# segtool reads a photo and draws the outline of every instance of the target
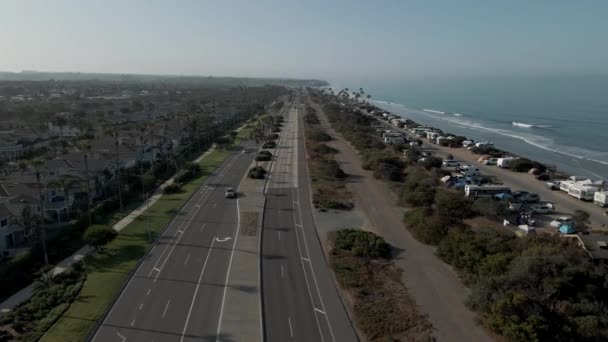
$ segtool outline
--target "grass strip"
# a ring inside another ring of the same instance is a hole
[[[111,305],[131,273],[135,271],[135,267],[151,246],[148,240],[148,221],[154,235],[158,236],[162,230],[172,219],[181,206],[187,202],[192,194],[207,180],[209,176],[226,158],[231,152],[224,150],[215,150],[200,161],[202,172],[200,177],[182,186],[182,192],[175,194],[163,196],[142,215],[138,217],[121,231],[116,239],[108,245],[103,253],[90,254],[86,259],[87,279],[79,295],[70,307],[41,340],[50,342],[59,341],[65,342],[74,341],[84,341]]]

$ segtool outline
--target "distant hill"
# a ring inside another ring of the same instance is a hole
[[[197,76],[161,75],[119,74],[88,73],[70,72],[48,72],[26,71],[16,73],[12,72],[4,72],[0,71],[0,81],[47,81],[51,80],[62,81],[81,81],[92,80],[135,83],[138,82],[153,82],[158,81],[162,82],[203,85],[247,86],[259,86],[268,84],[294,87],[301,86],[325,86],[329,85],[327,81],[321,80],[311,80],[268,78],[251,78],[229,77]]]

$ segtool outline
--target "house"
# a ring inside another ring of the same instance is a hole
[[[2,144],[4,145],[0,145],[0,160],[14,161],[15,160],[22,156],[24,152],[24,147],[20,144]]]
[[[0,203],[0,258],[4,258],[13,256],[25,247],[27,242],[24,229],[18,222],[17,218],[4,203]]]
[[[52,122],[48,122],[48,132],[49,136],[54,137],[59,137],[70,138],[82,136],[85,134],[85,130],[67,125],[56,125]]]

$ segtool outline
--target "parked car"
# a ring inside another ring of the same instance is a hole
[[[485,160],[483,160],[482,164],[485,165],[497,165],[498,158],[489,158]]]
[[[522,202],[527,203],[535,203],[540,201],[540,196],[537,194],[525,191],[517,191],[513,193],[514,198],[515,198]]]
[[[545,185],[548,189],[555,190],[559,190],[560,188],[560,181],[554,180],[552,181],[546,182]]]
[[[566,224],[570,224],[572,223],[572,219],[571,218],[566,216],[562,216],[557,218],[550,223],[550,226],[555,228],[559,228],[561,225]]]
[[[550,177],[548,174],[542,173],[537,175],[536,174],[535,179],[536,179],[540,181],[547,181],[551,178]]]
[[[233,187],[227,187],[225,191],[225,198],[234,198],[236,197],[236,193]]]
[[[546,204],[541,204],[533,205],[531,208],[531,212],[534,214],[548,214],[553,213],[555,208],[554,207],[552,203],[544,203]]]
[[[441,164],[445,167],[459,167],[461,163],[455,160],[446,160]]]

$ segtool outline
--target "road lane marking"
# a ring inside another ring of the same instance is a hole
[[[147,297],[150,293],[151,291],[151,288],[149,289],[148,290],[146,294]]]
[[[166,314],[168,308],[171,302],[171,300],[169,299],[164,309],[162,314],[162,318],[164,318]]]
[[[187,202],[173,218],[166,228],[164,230],[164,236],[168,236],[168,233],[172,226],[177,222],[180,217],[181,213],[195,202],[191,200]],[[111,308],[108,314],[104,319],[102,323],[107,321],[108,317],[112,316],[115,309],[120,301],[122,300],[123,296],[127,290],[132,284],[131,278],[125,287],[121,292],[115,304]],[[198,189],[193,196],[193,197],[201,194],[201,198],[206,196],[209,197],[210,192],[205,192],[204,189],[210,189],[208,183],[212,181],[211,176],[206,182],[205,186]],[[234,155],[224,159],[219,167],[220,169],[224,164],[229,163],[231,166],[238,157],[236,159]],[[149,251],[147,256],[151,256],[153,252],[158,246],[158,239]],[[168,248],[168,244],[159,257],[155,265],[155,267],[162,258]],[[93,337],[94,342],[102,329],[98,329]],[[135,273],[136,275],[145,263],[141,263],[138,267]],[[147,277],[150,277],[154,271],[153,269]],[[175,236],[171,237],[172,242]],[[150,293],[149,289],[146,295]]]
[[[291,322],[290,317],[288,317],[288,321],[290,333],[290,336],[293,338],[294,337],[293,330]]]
[[[282,264],[281,265],[281,277],[284,278],[284,268]]]
[[[130,324],[131,327],[133,327],[136,321],[134,318],[133,320]]]
[[[278,240],[281,240],[281,233],[282,232],[278,231]]]
[[[228,241],[232,239],[232,237],[226,237],[221,239],[217,237],[215,239],[216,242],[224,242]]]
[[[318,312],[324,315],[327,314],[325,312],[317,308],[314,308],[314,311]]]
[[[184,265],[186,265],[190,257],[190,253],[189,252],[184,262]]]
[[[310,263],[310,259],[303,257],[301,257],[302,260]]]
[[[118,332],[117,330],[116,332],[117,336],[123,341],[121,342],[125,342],[126,341],[126,337]]]
[[[138,309],[139,310],[141,310],[143,306],[143,302],[142,305],[141,303]]]
[[[191,302],[187,317],[182,332],[180,341],[183,342],[185,337],[194,304],[195,304],[197,296],[201,283],[202,278],[207,265],[208,260],[212,250],[216,238],[212,239],[210,247],[202,267],[199,277],[197,281],[197,285],[193,296]]]
[[[200,229],[200,232],[203,232],[204,228],[205,228],[206,224],[203,224]]]

